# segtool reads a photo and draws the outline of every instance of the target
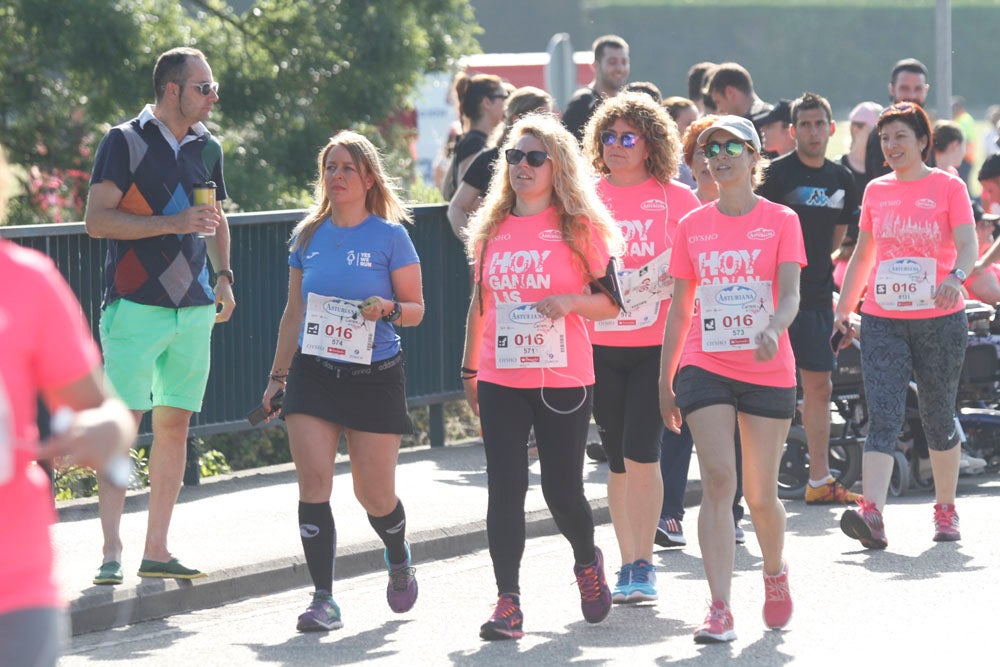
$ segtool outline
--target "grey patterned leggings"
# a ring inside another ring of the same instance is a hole
[[[912,375],[918,387],[920,416],[930,450],[947,451],[960,442],[954,423],[956,395],[967,343],[968,324],[964,310],[946,316],[922,319],[898,319],[862,315],[862,371],[870,422],[864,450],[892,454],[905,417],[907,387]]]

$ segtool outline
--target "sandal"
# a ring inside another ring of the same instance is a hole
[[[173,558],[167,562],[162,562],[146,559],[142,560],[138,573],[138,577],[151,578],[197,579],[207,577],[208,575],[198,570],[189,568],[181,565],[177,558]]]
[[[123,583],[123,571],[120,562],[116,561],[109,561],[102,564],[99,569],[93,580],[93,584],[98,585],[119,585]]]

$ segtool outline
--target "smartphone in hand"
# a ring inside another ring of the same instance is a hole
[[[835,355],[838,354],[844,338],[847,334],[838,329],[835,330],[830,339],[830,345],[831,349]],[[853,332],[850,323],[846,321],[842,323],[847,327],[848,332]]]
[[[272,397],[271,404],[272,410],[269,412],[265,411],[264,407],[260,405],[246,415],[246,418],[251,425],[255,426],[264,421],[271,416],[277,413],[281,409],[283,400],[284,390],[280,390]]]

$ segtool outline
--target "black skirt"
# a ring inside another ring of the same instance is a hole
[[[406,406],[404,362],[402,352],[391,358],[374,362],[369,366],[331,361],[312,355],[303,355],[299,349],[295,355],[289,368],[282,415],[305,414],[357,431],[373,433],[413,434],[413,427]]]

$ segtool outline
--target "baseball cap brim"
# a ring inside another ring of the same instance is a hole
[[[723,116],[712,125],[700,133],[698,137],[698,144],[704,146],[715,132],[722,130],[726,131],[738,137],[751,144],[755,151],[760,152],[761,148],[760,139],[756,129],[752,122],[742,117],[731,115]]]

